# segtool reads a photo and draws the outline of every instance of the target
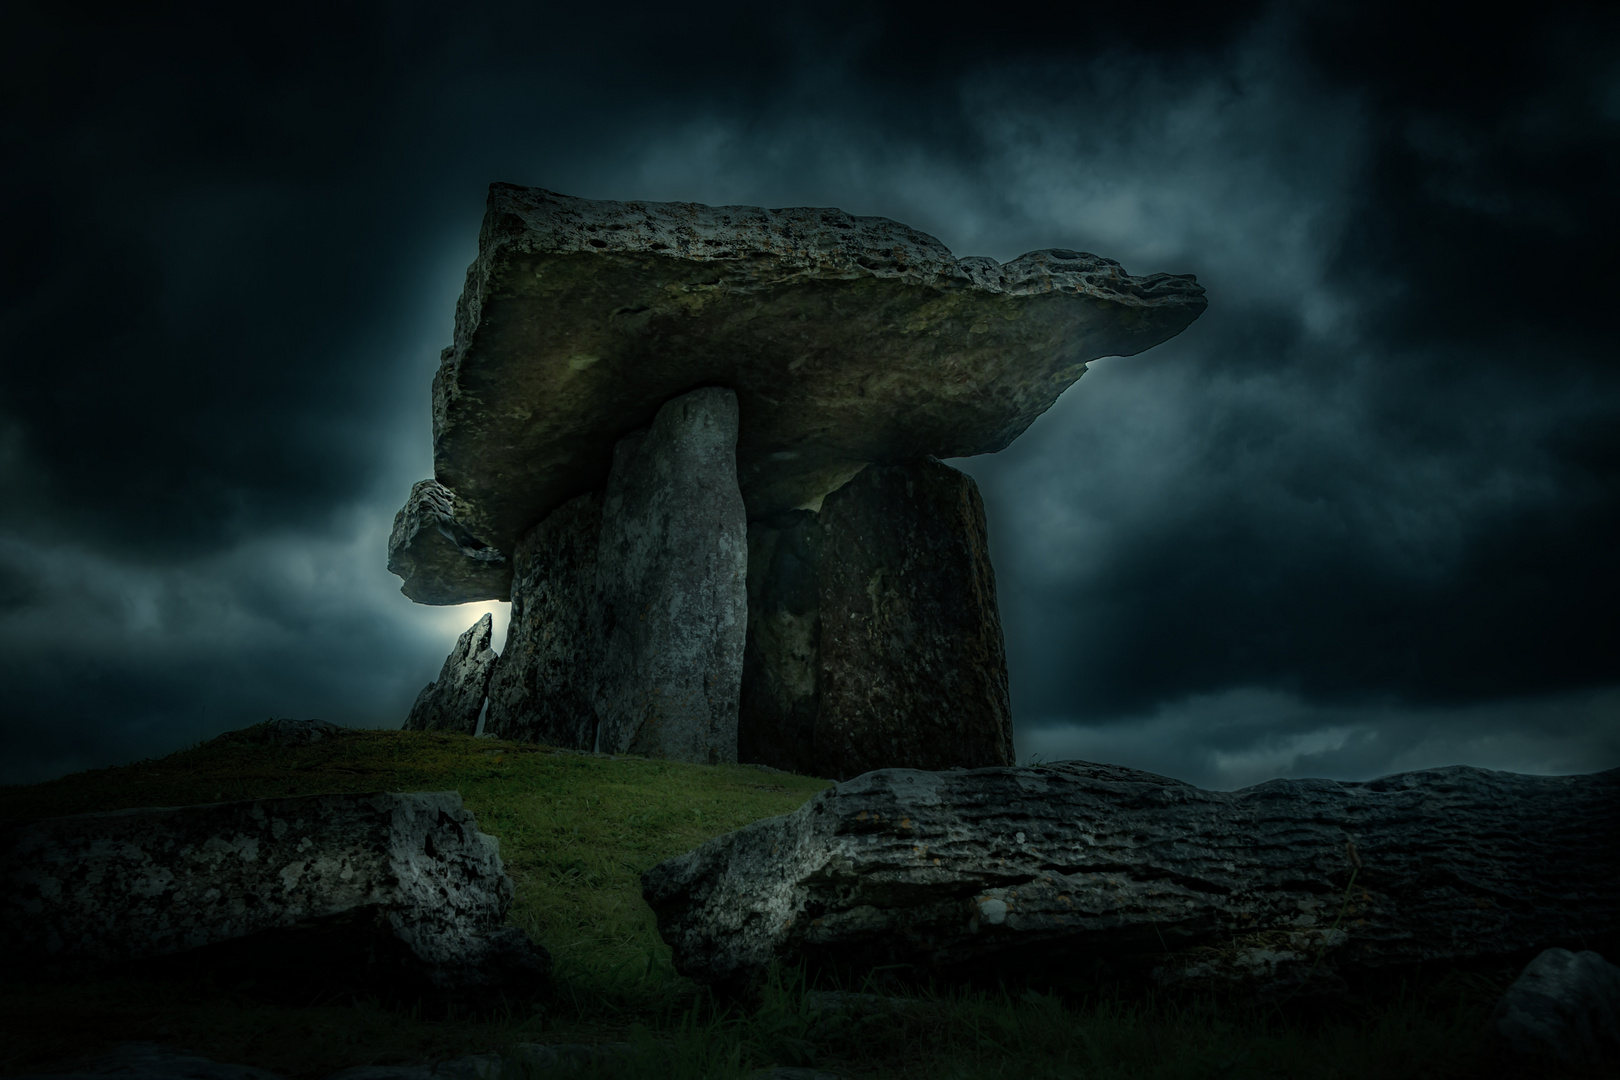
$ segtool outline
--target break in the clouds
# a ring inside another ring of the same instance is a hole
[[[1600,303],[1615,282],[1605,255],[1620,129],[1620,49],[1552,9],[1541,27],[1480,38],[1422,78],[1403,50],[1430,31],[1419,19],[1398,42],[1372,33],[1381,16],[1282,4],[1162,19],[1114,14],[991,32],[863,10],[833,20],[741,9],[705,30],[662,11],[624,22],[499,10],[447,20],[406,8],[338,19],[317,41],[289,26],[61,26],[36,18],[25,109],[8,114],[18,165],[9,176],[0,449],[0,675],[7,688],[0,781],[22,781],[164,751],[274,714],[396,726],[459,632],[489,606],[431,609],[406,602],[382,564],[391,512],[431,466],[427,392],[491,179],[534,184],[586,197],[824,206],[892,217],[937,235],[955,252],[1009,259],[1036,247],[1076,247],[1120,260],[1132,273],[1196,272],[1212,306],[1182,337],[1138,357],[1102,360],[1008,451],[961,462],[985,492],[1007,642],[1019,757],[1106,759],[1224,788],[1282,775],[1364,776],[1448,762],[1563,773],[1620,764],[1619,572],[1608,552],[1620,523],[1620,383]],[[698,42],[730,63],[679,63]]]

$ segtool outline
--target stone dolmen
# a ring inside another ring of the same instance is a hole
[[[388,564],[412,599],[433,605],[506,598],[513,603],[506,647],[491,671],[470,638],[444,670],[488,681],[486,730],[504,737],[702,762],[743,760],[843,779],[885,765],[933,768],[1012,763],[1005,664],[982,506],[973,480],[937,460],[1005,448],[1100,356],[1136,354],[1182,332],[1206,307],[1203,290],[1187,275],[1129,276],[1113,261],[1069,250],[1034,251],[1008,263],[954,256],[934,238],[887,219],[854,217],[839,211],[590,201],[496,183],[433,391],[435,478],[417,484],[393,525]],[[438,680],[411,725],[472,730],[486,695]]]

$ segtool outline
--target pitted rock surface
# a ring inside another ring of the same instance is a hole
[[[456,792],[329,795],[82,815],[20,823],[0,833],[0,959],[45,974],[68,975],[204,949],[225,949],[240,966],[287,967],[301,940],[321,938],[322,948],[302,950],[302,960],[318,959],[327,941],[376,961],[369,978],[378,989],[473,996],[492,991],[534,989],[545,979],[549,959],[517,929],[501,925],[513,894],[494,839],[481,833]]]
[[[435,478],[450,511],[409,503],[391,540],[390,563],[411,598],[434,604],[489,598],[492,579],[509,580],[511,565],[492,561],[557,505],[605,484],[616,441],[649,422],[665,401],[698,386],[729,386],[739,398],[738,478],[750,519],[810,506],[865,464],[999,451],[1019,435],[1099,356],[1136,354],[1182,332],[1207,306],[1202,289],[1187,275],[1130,276],[1115,261],[1063,248],[1032,252],[1006,264],[982,257],[956,258],[935,238],[891,220],[816,208],[774,210],[675,203],[593,201],[495,183],[457,313],[454,343],[445,350],[433,387]]]
[[[708,387],[676,398],[660,409],[650,428],[621,439],[604,497],[600,540],[596,565],[601,608],[602,657],[597,694],[597,750],[703,763],[736,761],[738,704],[747,618],[745,517],[735,472],[737,397],[729,390]]]
[[[404,730],[427,731],[450,731],[473,735],[497,664],[497,655],[490,647],[493,623],[491,615],[487,613],[460,635],[442,667],[438,680],[430,683],[420,692],[404,725]]]
[[[506,739],[588,751],[594,749],[596,727],[595,698],[602,658],[597,561],[602,522],[602,493],[592,491],[559,507],[526,534],[513,552],[512,604],[505,646],[489,686],[489,707],[483,732]]]
[[[872,772],[819,793],[792,814],[753,823],[643,874],[643,890],[680,972],[709,983],[747,987],[774,958],[859,974],[887,964],[947,977],[1067,972],[1100,960],[1117,965],[1120,977],[1191,988],[1234,983],[1260,987],[1423,962],[1503,956],[1564,941],[1613,941],[1620,933],[1620,770],[1582,776],[1529,776],[1465,767],[1424,770],[1364,783],[1281,779],[1227,794],[1116,766],[1071,762],[1058,765],[937,772],[891,769]]]

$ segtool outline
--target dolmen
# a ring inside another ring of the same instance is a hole
[[[548,983],[550,957],[518,928],[503,924],[514,893],[493,837],[484,834],[455,792],[339,794],[88,814],[12,824],[0,830],[0,964],[11,971],[70,978],[105,972],[217,973],[234,980],[251,979],[269,991],[306,996],[347,990],[393,1000],[478,1007],[541,992]]]
[[[433,389],[434,478],[417,483],[393,524],[388,563],[408,597],[427,605],[510,599],[512,615],[502,656],[486,664],[476,640],[462,641],[412,716],[410,726],[471,732],[486,701],[485,733],[567,747],[701,762],[746,761],[844,780],[877,767],[945,768],[1011,765],[1012,745],[1005,662],[982,502],[972,479],[938,460],[994,452],[1014,441],[1097,357],[1136,354],[1181,333],[1207,306],[1192,276],[1131,276],[1112,260],[1062,248],[1032,252],[1009,262],[953,256],[937,239],[890,220],[837,211],[588,200],[496,183]]]
[[[1236,792],[1218,792],[1118,766],[1071,762],[1050,765],[953,771],[878,770],[828,788],[788,815],[756,822],[655,867],[642,876],[645,897],[681,974],[740,993],[757,984],[773,962],[832,972],[856,983],[879,972],[925,980],[1029,979],[1063,986],[1077,981],[1201,992],[1235,990],[1261,998],[1330,997],[1390,974],[1477,961],[1509,962],[1549,948],[1609,950],[1620,944],[1620,769],[1578,776],[1530,776],[1459,766],[1396,775],[1373,781],[1275,780]],[[1530,1047],[1562,1023],[1545,999],[1579,996],[1545,978],[1505,1007],[1515,1042]],[[1584,953],[1589,982],[1611,976]]]

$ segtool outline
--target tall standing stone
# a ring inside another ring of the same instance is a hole
[[[498,656],[490,647],[492,636],[492,616],[486,613],[471,627],[461,634],[442,667],[438,680],[430,683],[420,692],[404,725],[404,729],[423,731],[442,730],[474,734]]]
[[[934,769],[1011,765],[1013,752],[1006,666],[982,502],[971,477],[929,458],[908,464],[872,465],[825,499],[819,512],[756,523],[751,532],[750,623],[741,736],[745,760],[840,779],[883,767]]]
[[[747,620],[745,514],[736,470],[737,398],[731,390],[704,387],[663,404],[649,428],[626,435],[616,444],[605,496],[596,570],[601,604],[603,656],[597,700],[597,750],[710,763],[736,760],[738,703]]]
[[[570,749],[589,750],[595,746],[595,699],[601,648],[597,586],[597,556],[601,533],[603,493],[594,491],[568,501],[527,532],[514,550],[510,621],[506,646],[490,684],[485,733],[516,741],[537,742]]]

